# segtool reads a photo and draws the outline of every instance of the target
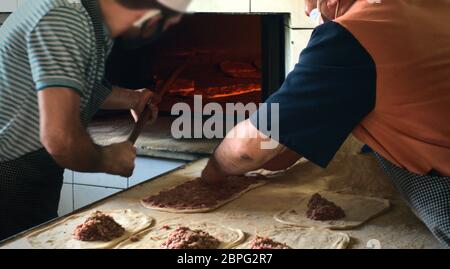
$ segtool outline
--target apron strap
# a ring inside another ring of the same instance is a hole
[[[100,11],[98,4],[98,1],[92,0],[82,0],[83,5],[87,11],[91,19],[94,28],[96,43],[96,48],[98,60],[104,57],[105,51],[105,31],[103,27],[104,27],[102,21],[99,19],[102,17]],[[100,65],[100,61],[97,61],[97,64]],[[96,66],[99,67],[101,66]]]
[[[99,76],[99,72],[104,72],[104,67],[106,60],[106,33],[102,19],[102,17],[98,3],[98,1],[94,0],[81,0],[82,3],[89,15],[94,29],[94,33],[96,42],[96,53],[95,66],[96,72]],[[97,81],[94,83],[90,99],[85,109],[81,113],[81,119],[84,125],[87,126],[89,122],[98,110],[101,105],[111,92],[111,89],[105,86],[104,77],[101,81]]]

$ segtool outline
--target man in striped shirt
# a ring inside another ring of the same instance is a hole
[[[145,32],[147,26],[162,25],[161,30],[177,21],[190,0],[40,0],[29,1],[9,17],[0,30],[0,239],[39,224],[57,216],[57,209],[62,182],[64,168],[82,172],[101,172],[125,176],[131,176],[137,151],[131,143],[125,142],[103,147],[94,144],[85,127],[98,109],[130,109],[136,118],[153,95],[149,90],[134,91],[111,86],[105,80],[105,63],[115,38],[130,32],[135,33]]]

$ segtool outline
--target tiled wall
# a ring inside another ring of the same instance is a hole
[[[64,176],[64,182],[62,190],[58,213],[61,216],[99,200],[148,180],[162,174],[175,169],[185,164],[183,161],[170,160],[142,157],[138,157],[135,163],[136,167],[133,176],[126,178],[118,176],[96,173],[82,173],[66,170]]]

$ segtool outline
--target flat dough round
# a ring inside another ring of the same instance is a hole
[[[306,228],[291,227],[287,228],[280,228],[261,233],[259,236],[268,237],[277,242],[283,243],[294,249],[345,249],[350,242],[350,238],[347,234],[340,232],[335,232],[325,229]],[[239,248],[249,249],[251,240]]]
[[[145,207],[149,209],[166,212],[173,213],[203,213],[212,211],[234,200],[235,200],[247,192],[261,186],[266,184],[269,181],[263,180],[262,180],[257,183],[251,185],[242,191],[233,195],[233,196],[226,200],[220,201],[219,203],[212,207],[197,208],[189,209],[179,209],[167,207],[159,207],[153,206],[149,204],[144,201],[146,199],[141,200],[141,204]],[[152,195],[147,196],[148,197]]]
[[[217,99],[225,97],[229,97],[239,95],[255,92],[261,91],[261,85],[259,84],[252,83],[248,84],[237,84],[225,86],[221,86],[205,88],[203,91],[205,92],[208,99]]]
[[[143,231],[135,236],[140,239],[136,243],[129,239],[119,244],[116,248],[123,249],[161,249],[161,245],[165,242],[169,234],[177,228],[180,227],[187,227],[193,230],[199,229],[208,233],[217,239],[221,242],[218,249],[228,249],[238,245],[245,240],[245,235],[241,230],[223,226],[210,223],[198,223],[180,224],[183,222],[177,222],[175,223],[162,224]],[[170,229],[162,228],[167,225]]]
[[[244,62],[225,61],[221,63],[220,62],[220,67],[223,72],[227,74],[232,73],[252,73],[257,71],[257,69],[253,64]]]
[[[151,226],[154,219],[139,212],[133,211],[129,209],[124,210],[105,211],[101,211],[113,217],[115,221],[125,228],[125,232],[124,235],[109,242],[103,242],[99,241],[87,242],[77,240],[73,238],[73,233],[77,225],[82,224],[93,211],[86,212],[68,217],[61,221],[41,230],[29,235],[27,239],[33,248],[52,249],[104,249],[113,247],[122,241],[139,232]]]
[[[241,62],[225,61],[220,64],[220,69],[221,67],[222,72],[229,76],[237,78],[252,78],[257,79],[261,78],[261,73],[254,64],[250,63]]]
[[[307,163],[310,161],[306,160],[308,159],[302,158],[300,159],[292,165],[285,169],[280,170],[276,171],[272,171],[265,169],[261,169],[255,170],[246,174],[246,175],[251,176],[258,175],[263,176],[267,178],[271,178],[280,177],[286,174],[287,172],[296,167]]]
[[[389,200],[376,198],[352,195],[348,195],[332,193],[319,193],[325,198],[339,206],[345,211],[346,217],[338,220],[324,221],[318,221],[312,220],[306,217],[307,205],[312,194],[302,194],[301,199],[295,203],[297,205],[278,213],[273,217],[279,222],[290,225],[305,227],[325,228],[337,230],[348,229],[357,227],[386,211],[390,208],[390,204]]]
[[[184,96],[189,96],[194,95],[195,89],[195,82],[194,80],[182,79],[178,79],[171,85],[170,86],[168,92],[171,94],[179,95]]]

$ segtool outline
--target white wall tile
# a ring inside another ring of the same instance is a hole
[[[71,183],[69,184],[73,183],[73,174],[74,172],[70,170],[66,169],[64,170],[63,179],[64,179],[63,182],[66,183]]]
[[[74,183],[76,184],[80,184],[100,186],[118,188],[127,188],[127,178],[103,173],[86,173],[74,172]]]
[[[121,191],[120,189],[97,187],[79,185],[74,185],[74,211],[80,208],[88,205]]]
[[[304,10],[305,10],[304,0],[251,0],[251,13],[290,13],[289,26],[292,28],[312,28],[315,26],[311,21],[306,15]]]
[[[292,71],[296,64],[298,63],[300,54],[307,45],[309,41],[313,30],[307,29],[303,30],[297,29],[291,29],[288,27],[286,27],[286,76],[291,71]]]
[[[246,13],[250,12],[250,0],[193,0],[191,4],[188,9],[188,12],[198,12],[219,13]]]
[[[130,187],[140,183],[177,168],[185,164],[185,162],[181,161],[161,159],[145,157],[138,157],[135,163],[136,167],[134,173],[130,178]]]
[[[63,216],[67,214],[72,212],[74,210],[73,207],[72,184],[63,184],[63,186],[61,192],[58,213],[59,216]]]
[[[12,12],[16,10],[17,8],[17,0],[1,0],[0,3],[0,12]]]

